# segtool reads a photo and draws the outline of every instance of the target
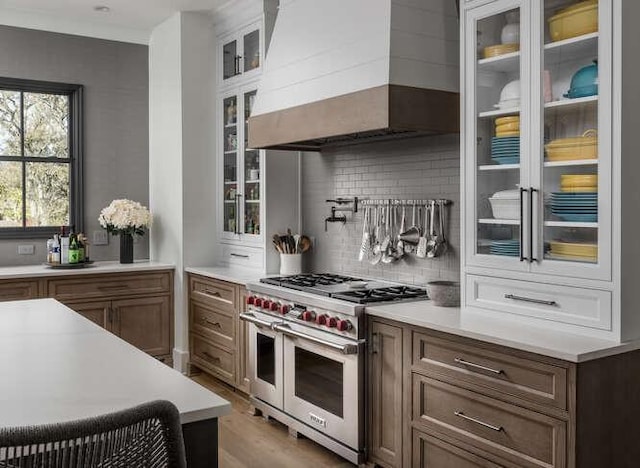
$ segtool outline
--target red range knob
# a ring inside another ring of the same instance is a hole
[[[338,320],[337,325],[337,329],[340,331],[347,331],[351,329],[353,327],[350,321],[346,320]]]
[[[290,309],[289,305],[283,304],[279,306],[279,312],[284,315],[288,313]]]
[[[256,297],[254,300],[254,305],[257,307],[262,307],[263,303],[263,299],[259,298]]]
[[[270,309],[270,310],[274,312],[279,311],[281,306],[279,303],[275,302],[271,302]]]
[[[253,305],[255,301],[255,296],[248,296],[246,299],[246,304],[249,305]]]
[[[307,321],[307,322],[314,321],[316,317],[316,315],[314,311],[304,311],[301,316],[302,320]]]
[[[273,302],[265,298],[262,303],[262,307],[267,310],[271,310],[270,309],[272,303]]]
[[[316,317],[316,323],[320,325],[325,325],[327,324],[328,316],[323,314],[321,314]]]
[[[334,317],[330,317],[327,322],[327,326],[330,328],[334,328],[337,327],[338,321],[340,319],[338,319]]]

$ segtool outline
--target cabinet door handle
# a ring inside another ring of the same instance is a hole
[[[504,374],[503,370],[490,368],[485,366],[464,360],[461,358],[456,357],[453,361],[464,366],[482,370],[496,374]]]
[[[221,327],[220,323],[218,322],[213,322],[204,317],[203,316],[202,321],[205,323],[212,326],[217,327]]]
[[[493,430],[497,432],[499,432],[503,431],[503,427],[502,426],[498,426],[484,422],[478,419],[465,415],[463,412],[459,411],[454,411],[454,415],[463,419],[474,423]]]
[[[370,354],[377,354],[378,352],[377,345],[378,347],[378,340],[379,336],[377,332],[373,332],[375,333],[372,333],[372,340],[370,350]]]
[[[517,301],[526,302],[545,305],[554,306],[558,305],[557,301],[549,300],[543,300],[514,295],[512,294],[505,294],[504,296],[505,298]]]
[[[111,307],[107,307],[107,319],[110,325],[113,321],[113,312]]]
[[[530,218],[529,229],[529,257],[528,259],[529,263],[537,262],[538,260],[534,256],[534,239],[533,235],[534,231],[533,222],[534,195],[534,193],[538,193],[538,189],[530,188],[529,203],[529,214]]]
[[[519,245],[520,249],[519,256],[521,262],[526,259],[523,253],[524,231],[524,198],[523,194],[527,191],[525,188],[520,187],[519,191],[520,203],[520,240]]]
[[[250,256],[245,254],[230,253],[230,256],[238,258],[242,258],[246,259],[250,258]]]
[[[220,358],[212,355],[205,351],[202,354],[209,360],[216,362],[220,362]]]
[[[127,284],[117,284],[115,285],[101,285],[97,286],[97,289],[100,290],[106,291],[113,290],[117,290],[130,289],[130,286]]]
[[[217,291],[206,288],[202,291],[206,294],[216,297],[221,297],[221,294]]]

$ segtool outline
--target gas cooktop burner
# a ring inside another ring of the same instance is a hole
[[[337,285],[353,281],[361,281],[357,278],[332,274],[299,274],[301,275],[296,275],[280,277],[264,278],[260,280],[262,283],[272,284],[287,288],[306,291],[321,286],[330,286]],[[321,293],[323,292],[315,290],[312,292]],[[323,295],[330,295],[327,293],[323,293]]]
[[[426,289],[406,286],[386,286],[390,283],[374,281],[368,281],[353,277],[331,274],[302,274],[289,276],[265,278],[261,279],[262,283],[271,284],[286,288],[298,290],[318,295],[331,297],[353,303],[362,304],[406,300],[428,299]],[[355,288],[347,283],[359,282],[366,286]]]
[[[346,291],[338,293],[332,295],[333,298],[339,299],[360,304],[415,299],[428,299],[426,290],[419,288],[404,286],[393,286],[382,288],[366,289]]]

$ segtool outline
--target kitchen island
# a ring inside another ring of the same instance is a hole
[[[181,418],[189,467],[217,467],[217,418],[230,413],[231,408],[228,402],[143,352],[76,313],[54,299],[32,300],[0,303],[0,353],[3,357],[0,364],[0,426],[5,427],[56,423],[91,417],[128,408],[149,401],[159,399],[169,400],[177,406]]]

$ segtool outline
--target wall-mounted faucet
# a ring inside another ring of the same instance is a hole
[[[336,212],[350,212],[357,213],[358,205],[358,197],[352,198],[341,198],[329,199],[325,201],[328,203],[333,203],[339,206],[331,206],[331,215],[325,219],[325,231],[329,230],[328,229],[328,223],[340,222],[345,225],[347,220],[346,215],[337,215]],[[353,205],[349,207],[342,205]]]

